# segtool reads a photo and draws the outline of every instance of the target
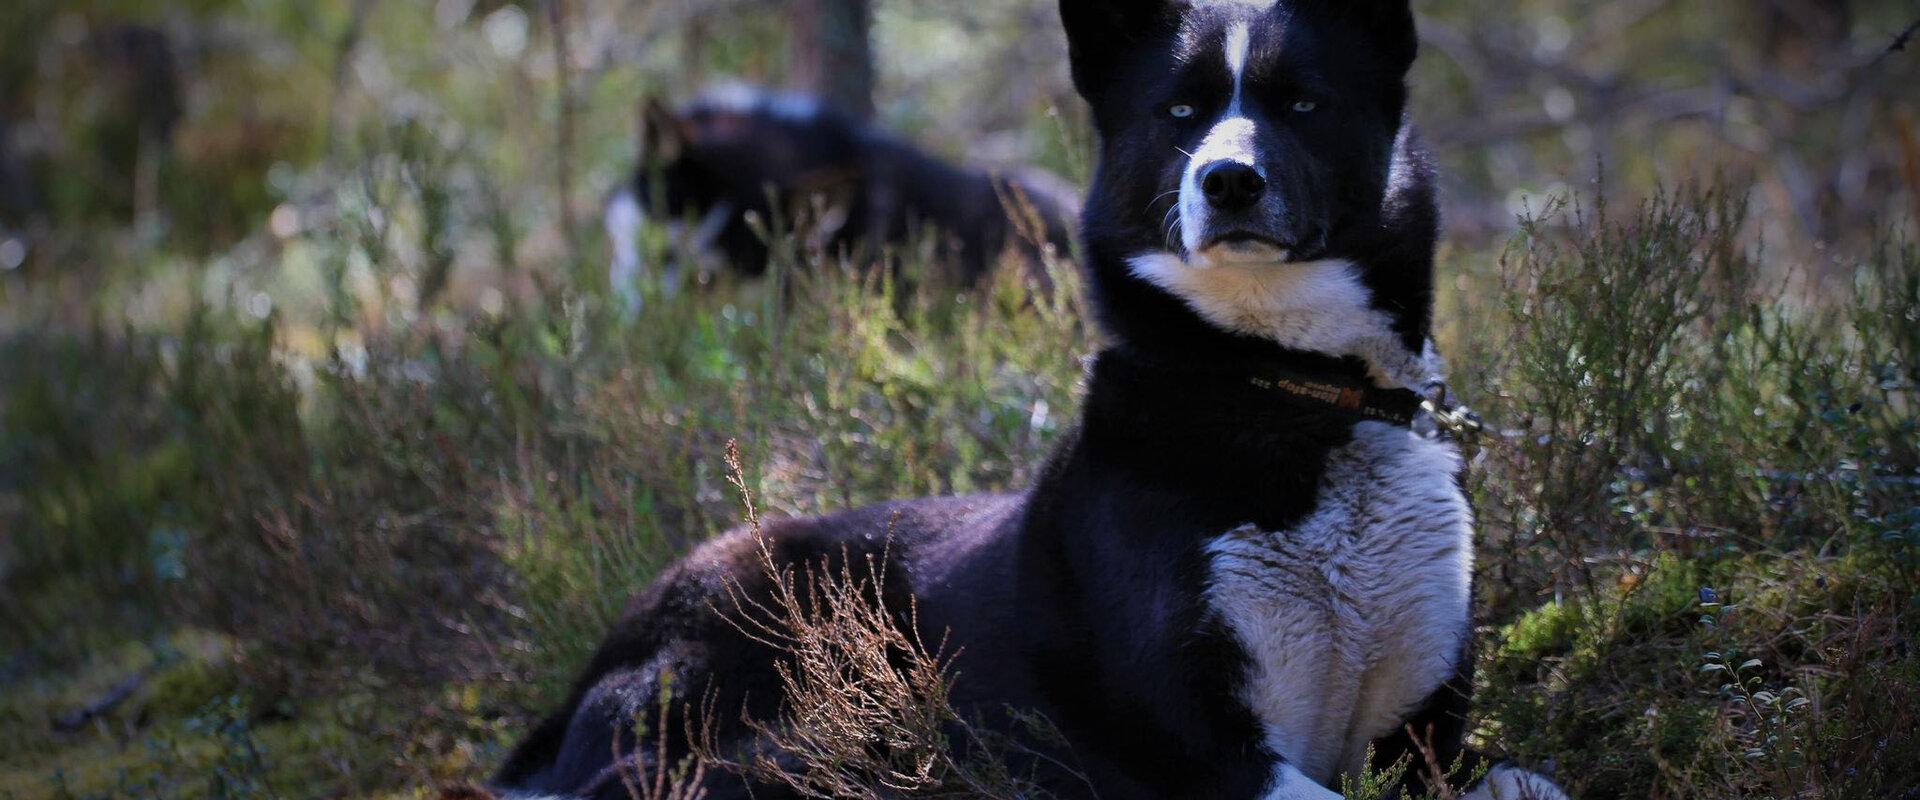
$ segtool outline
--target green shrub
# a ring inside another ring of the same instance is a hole
[[[1862,261],[1855,300],[1812,304],[1782,289],[1791,282],[1745,254],[1743,205],[1721,190],[1657,196],[1626,222],[1611,221],[1603,206],[1561,228],[1549,217],[1528,221],[1504,265],[1508,334],[1478,368],[1497,429],[1472,479],[1483,515],[1483,562],[1497,579],[1481,584],[1496,622],[1548,592],[1555,602],[1513,616],[1485,652],[1479,696],[1482,740],[1526,759],[1553,761],[1576,797],[1876,797],[1920,787],[1915,738],[1903,724],[1917,687],[1911,681],[1916,577],[1911,526],[1920,495],[1914,458],[1915,251],[1886,245]]]

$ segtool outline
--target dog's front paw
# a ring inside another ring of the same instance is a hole
[[[1508,765],[1499,765],[1490,770],[1461,800],[1568,800],[1567,795],[1549,779],[1541,775]]]

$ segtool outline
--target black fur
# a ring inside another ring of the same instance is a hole
[[[1237,698],[1248,657],[1207,608],[1205,543],[1242,524],[1284,531],[1312,512],[1327,453],[1351,440],[1355,418],[1329,408],[1281,404],[1240,378],[1249,367],[1274,364],[1357,382],[1367,375],[1356,359],[1297,351],[1213,327],[1177,298],[1130,273],[1126,258],[1165,247],[1157,195],[1177,185],[1194,132],[1160,112],[1170,102],[1224,102],[1189,97],[1224,25],[1238,19],[1256,26],[1250,79],[1278,105],[1301,80],[1326,93],[1327,114],[1271,134],[1274,150],[1302,166],[1282,190],[1300,199],[1302,224],[1325,232],[1316,256],[1350,259],[1411,350],[1427,338],[1436,218],[1427,161],[1403,121],[1404,72],[1413,59],[1413,30],[1405,0],[1283,2],[1272,10],[1151,0],[1061,0],[1076,85],[1093,106],[1102,144],[1100,165],[1082,222],[1094,307],[1113,344],[1094,361],[1079,425],[1060,444],[1031,490],[1010,496],[912,501],[772,526],[766,532],[789,563],[879,552],[892,526],[892,586],[915,597],[922,636],[962,648],[954,700],[963,711],[992,718],[1008,707],[1038,712],[1065,734],[1071,753],[1050,753],[1075,766],[1092,785],[1036,764],[1060,796],[1253,798],[1269,784],[1276,763],[1250,710]],[[756,581],[749,540],[738,532],[704,547],[643,593],[592,662],[567,704],[527,739],[499,774],[498,784],[518,790],[619,796],[605,781],[613,727],[652,700],[648,680],[670,664],[681,686],[714,686],[724,708],[749,702],[749,714],[772,714],[777,654],[745,640],[709,611],[723,576]],[[1409,722],[1432,731],[1439,758],[1450,761],[1458,749],[1466,680],[1445,687]],[[717,798],[744,796],[739,778],[718,775],[709,782]],[[1412,742],[1398,735],[1379,742],[1382,760],[1406,753]],[[770,787],[756,787],[756,797],[784,796]]]

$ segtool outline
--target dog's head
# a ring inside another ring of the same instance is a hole
[[[758,273],[768,257],[764,245],[746,221],[749,212],[768,213],[768,186],[789,186],[794,172],[806,168],[807,133],[818,112],[798,99],[741,89],[705,95],[698,101],[677,111],[657,101],[646,102],[642,114],[640,159],[634,195],[644,216],[665,222],[678,251],[702,261],[723,259],[742,271]]]
[[[747,220],[751,213],[772,224],[774,214],[791,215],[800,201],[818,198],[834,208],[845,204],[851,183],[845,177],[857,160],[859,136],[850,120],[824,108],[808,96],[762,90],[742,85],[725,85],[706,91],[695,101],[677,110],[655,100],[643,104],[640,159],[631,195],[639,215],[666,223],[677,250],[705,259],[722,260],[745,273],[756,274],[764,269],[768,251]]]
[[[1180,320],[1167,319],[1166,298],[1214,328],[1294,349],[1367,357],[1352,350],[1382,345],[1356,343],[1384,324],[1403,349],[1420,350],[1426,333],[1435,220],[1424,166],[1405,123],[1406,76],[1418,46],[1407,0],[1060,0],[1075,85],[1091,106],[1101,141],[1101,160],[1083,222],[1105,323],[1113,333],[1137,345],[1182,335]]]

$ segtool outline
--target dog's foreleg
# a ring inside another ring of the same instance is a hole
[[[1266,790],[1261,796],[1263,800],[1341,800],[1341,795],[1322,786],[1302,773],[1292,765],[1283,762],[1275,766],[1273,779]]]
[[[611,257],[609,272],[609,284],[614,296],[619,299],[623,311],[629,316],[638,315],[642,302],[638,282],[641,265],[638,236],[644,217],[638,198],[630,189],[621,189],[608,200],[604,215],[604,225],[610,245]]]

